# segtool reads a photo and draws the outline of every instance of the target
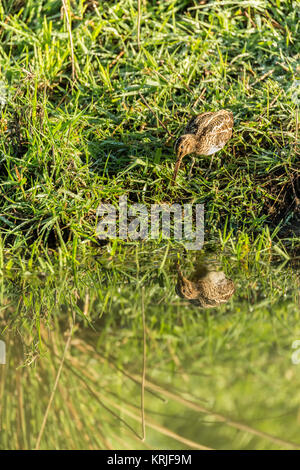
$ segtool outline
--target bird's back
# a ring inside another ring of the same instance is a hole
[[[233,113],[226,110],[221,110],[216,112],[207,112],[193,117],[189,122],[185,130],[185,134],[194,134],[199,144],[199,153],[207,154],[208,155],[214,153],[222,148],[232,135],[233,121]]]
[[[205,308],[215,307],[228,301],[235,291],[235,287],[233,282],[231,279],[227,279],[223,271],[210,271],[205,274],[201,274],[199,279],[191,281],[184,277],[179,264],[177,265],[178,278],[176,288],[176,292],[181,298],[185,298],[195,305]]]
[[[201,135],[220,131],[218,130],[223,130],[228,129],[232,130],[233,124],[233,113],[229,111],[225,110],[221,110],[216,112],[206,112],[196,116],[191,119],[188,123],[185,130],[185,134],[195,134],[197,137]]]

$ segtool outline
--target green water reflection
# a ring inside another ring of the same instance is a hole
[[[268,257],[238,259],[231,253],[180,253],[158,248],[150,253],[134,250],[119,256],[101,256],[74,265],[23,272],[6,272],[1,279],[1,339],[5,341],[7,350],[6,365],[0,365],[0,448],[5,449],[157,449],[255,449],[300,447],[300,398],[299,393],[300,373],[294,341],[300,339],[299,308],[299,269],[292,263]],[[211,284],[203,288],[203,280],[210,272]],[[198,288],[196,298],[189,282]]]

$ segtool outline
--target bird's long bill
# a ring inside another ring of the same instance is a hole
[[[183,278],[183,274],[182,273],[181,268],[178,261],[176,263],[176,267],[178,275],[180,278]]]
[[[173,176],[172,181],[175,182],[181,162],[183,158],[183,157],[184,156],[180,155],[177,160],[176,162]]]

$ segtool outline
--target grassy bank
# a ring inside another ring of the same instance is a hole
[[[117,202],[120,194],[126,194],[131,202],[153,203],[170,202],[205,203],[207,239],[212,239],[225,224],[234,237],[238,231],[256,236],[264,232],[267,226],[284,238],[299,236],[299,155],[297,151],[297,106],[299,102],[299,8],[298,2],[278,1],[199,3],[191,1],[142,2],[139,37],[137,2],[130,1],[70,3],[67,7],[70,29],[61,2],[50,0],[40,4],[31,1],[2,1],[0,11],[1,66],[0,199],[0,225],[2,244],[13,254],[27,249],[30,256],[43,256],[45,247],[69,250],[74,239],[89,244],[95,240],[96,209],[102,201]],[[232,110],[235,117],[234,134],[226,148],[217,155],[209,172],[209,159],[201,157],[191,182],[186,180],[187,168],[181,169],[176,187],[169,185],[174,163],[173,143],[191,114],[224,108]]]

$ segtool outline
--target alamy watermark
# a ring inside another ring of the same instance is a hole
[[[294,365],[296,365],[300,364],[300,340],[294,340],[292,344],[292,349],[294,349],[296,350],[292,353],[291,360]]]
[[[300,104],[300,81],[299,79],[295,79],[292,83],[290,87],[291,94],[291,98],[294,104],[296,104],[298,107]]]
[[[7,102],[8,94],[7,89],[7,85],[3,82],[5,81],[0,80],[0,110]]]
[[[103,240],[108,239],[139,240],[160,239],[158,238],[171,239],[183,242],[187,250],[200,250],[204,242],[204,208],[203,204],[170,204],[152,204],[148,205],[135,203],[128,206],[126,196],[120,196],[118,207],[111,204],[101,204],[97,210],[97,215],[100,219],[98,223],[96,232],[99,239]]]
[[[0,340],[0,364],[6,364],[6,346],[4,341]]]

